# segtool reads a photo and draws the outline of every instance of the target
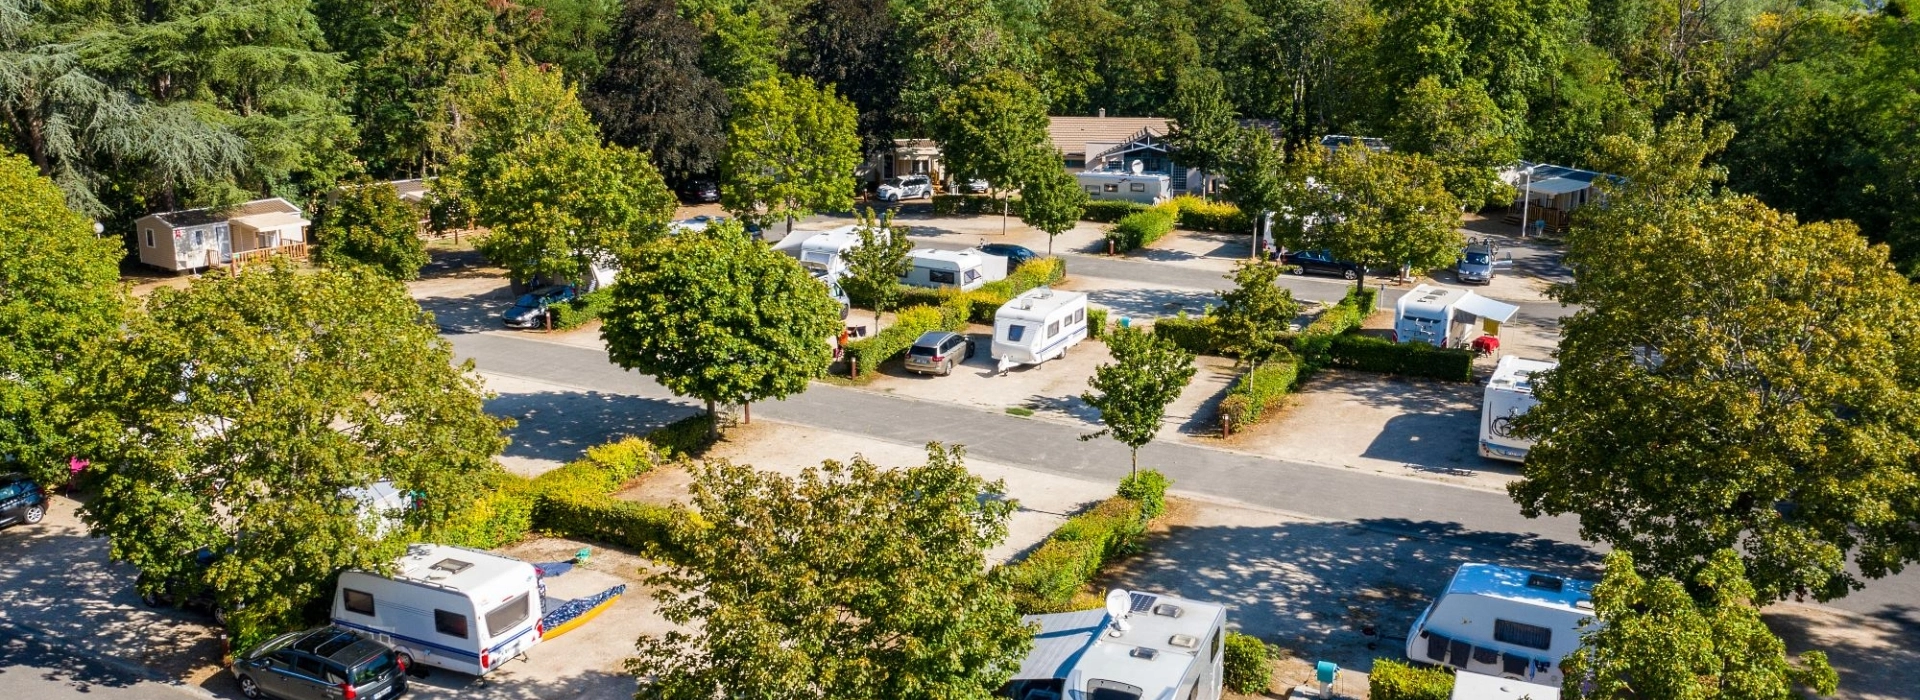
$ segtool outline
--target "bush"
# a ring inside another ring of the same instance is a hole
[[[1209,316],[1190,317],[1183,312],[1179,316],[1158,318],[1152,323],[1152,334],[1169,340],[1186,351],[1197,354],[1220,355],[1222,351],[1220,338],[1213,318]]]
[[[1088,329],[1090,338],[1098,340],[1104,338],[1108,323],[1108,313],[1107,309],[1088,307]]]
[[[1017,604],[1023,613],[1061,612],[1070,608],[1074,597],[1097,573],[1104,564],[1136,550],[1145,533],[1147,521],[1141,503],[1121,496],[1115,496],[1068,520],[1024,560],[1005,569]]]
[[[991,324],[999,307],[1016,296],[1036,287],[1055,284],[1064,279],[1066,274],[1065,262],[1058,258],[1042,258],[1030,262],[1011,273],[1007,278],[988,283],[975,290],[965,292],[917,287],[903,288],[900,304],[903,308],[919,305],[943,307],[956,317],[974,323]]]
[[[1316,367],[1326,364],[1330,347],[1334,338],[1360,327],[1373,310],[1375,292],[1371,290],[1351,290],[1342,301],[1327,309],[1295,337],[1294,350],[1303,362]]]
[[[1115,222],[1131,214],[1146,210],[1150,207],[1135,202],[1108,200],[1088,201],[1084,208],[1081,218],[1087,221],[1106,223]]]
[[[1371,700],[1450,700],[1453,691],[1454,677],[1452,673],[1442,668],[1416,667],[1394,659],[1376,659],[1369,677],[1369,693]]]
[[[530,480],[508,472],[496,466],[485,476],[483,490],[471,505],[446,522],[431,529],[433,541],[481,549],[497,548],[520,540],[532,528],[534,505],[533,491]]]
[[[1253,367],[1234,384],[1220,405],[1220,412],[1236,430],[1257,423],[1263,418],[1264,413],[1291,392],[1298,377],[1298,364],[1293,357],[1283,351],[1280,355]]]
[[[552,306],[554,330],[570,330],[600,317],[607,309],[611,300],[610,289],[604,288],[585,294],[571,301]]]
[[[1346,334],[1332,338],[1328,350],[1328,363],[1334,367],[1407,376],[1427,377],[1451,381],[1469,381],[1472,377],[1472,364],[1475,356],[1472,351],[1461,349],[1444,349],[1422,342],[1396,343],[1382,338],[1355,334]]]
[[[967,319],[951,317],[951,313],[935,306],[915,306],[896,313],[894,324],[872,336],[849,344],[846,349],[847,356],[856,361],[864,371],[874,371],[884,362],[905,351],[925,332],[939,330],[964,331]]]
[[[1120,497],[1130,499],[1140,503],[1143,516],[1149,521],[1158,517],[1165,512],[1165,494],[1172,482],[1164,475],[1156,470],[1149,469],[1135,472],[1122,479],[1117,492]]]
[[[1164,209],[1150,209],[1129,214],[1118,221],[1107,233],[1107,238],[1114,242],[1115,251],[1124,252],[1147,246],[1158,240],[1173,229],[1175,221],[1175,215]]]
[[[1271,653],[1268,646],[1256,637],[1238,632],[1229,632],[1225,639],[1223,665],[1224,685],[1235,692],[1246,694],[1264,694],[1272,683]]]
[[[1003,210],[1001,201],[989,195],[979,194],[946,194],[932,196],[931,206],[933,214],[937,216],[976,215],[988,214],[993,215],[1000,215]],[[1011,208],[1006,212],[1012,216],[1022,215],[1022,201],[1017,198],[1010,198],[1006,204]]]
[[[710,428],[714,418],[711,414],[701,413],[668,424],[649,433],[647,439],[661,454],[662,461],[672,458],[693,457],[703,454],[713,441]]]
[[[676,552],[672,533],[680,513],[672,508],[615,499],[608,495],[561,494],[541,498],[536,517],[540,530],[553,535],[599,542],[626,547],[648,556],[672,560]]]
[[[1252,233],[1252,218],[1242,213],[1238,207],[1230,203],[1206,200],[1192,195],[1182,195],[1160,205],[1175,212],[1179,228],[1193,230],[1232,233]]]

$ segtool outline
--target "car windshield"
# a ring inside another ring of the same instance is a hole
[[[525,294],[516,301],[515,308],[529,309],[541,306],[541,296],[538,294]]]
[[[393,669],[396,663],[394,653],[382,653],[353,671],[351,681],[353,685],[364,685],[377,681]]]
[[[1486,253],[1474,252],[1467,252],[1464,257],[1467,264],[1476,265],[1484,265],[1488,264],[1490,260],[1490,256]]]
[[[886,183],[887,185],[897,187],[902,186],[906,184],[906,178],[900,177],[895,177],[887,179]]]

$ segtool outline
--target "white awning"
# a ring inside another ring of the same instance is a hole
[[[252,215],[232,218],[231,222],[258,231],[276,230],[294,226],[306,226],[311,223],[296,213],[286,212],[268,212]]]
[[[1590,182],[1561,177],[1556,177],[1533,182],[1531,185],[1519,185],[1535,195],[1546,195],[1550,196],[1575,192],[1590,188],[1593,184]]]
[[[1518,312],[1518,307],[1513,305],[1483,297],[1469,291],[1458,301],[1454,305],[1454,309],[1485,319],[1489,319],[1499,323],[1505,323]]]

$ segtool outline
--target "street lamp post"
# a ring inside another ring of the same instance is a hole
[[[1523,178],[1523,206],[1521,226],[1521,238],[1525,239],[1529,223],[1528,214],[1530,202],[1530,187],[1536,166],[1529,166],[1521,171]]]

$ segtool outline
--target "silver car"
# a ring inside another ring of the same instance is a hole
[[[904,363],[906,369],[915,373],[950,375],[955,367],[975,355],[975,347],[973,341],[960,334],[944,331],[928,331],[918,338],[907,352]]]
[[[1489,284],[1493,278],[1497,268],[1511,266],[1511,253],[1505,260],[1497,260],[1498,249],[1490,242],[1483,239],[1469,244],[1463,251],[1462,256],[1456,265],[1456,277],[1460,283]]]
[[[932,183],[926,175],[909,175],[890,178],[878,188],[877,195],[882,201],[895,202],[903,200],[930,196],[932,192]]]

